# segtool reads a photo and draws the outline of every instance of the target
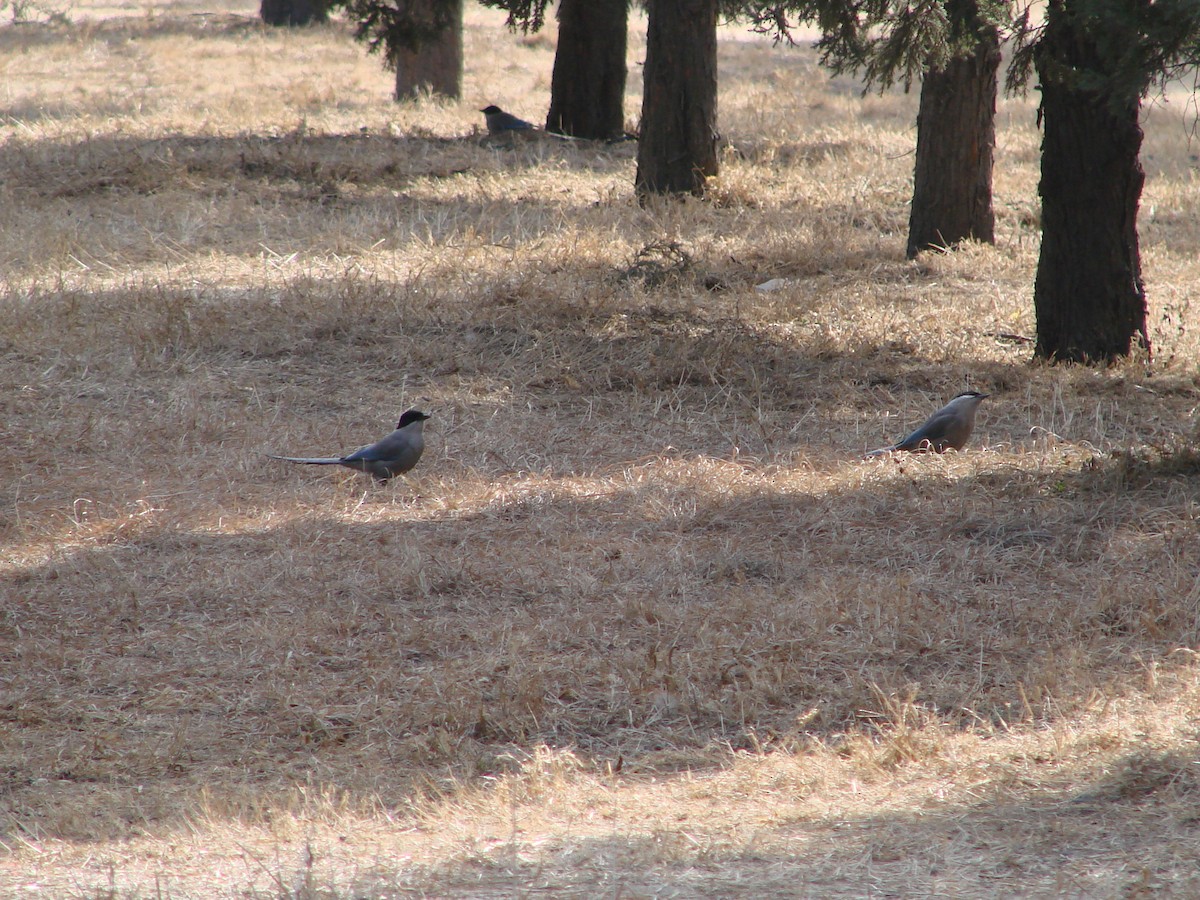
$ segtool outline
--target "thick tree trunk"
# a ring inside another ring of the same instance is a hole
[[[1104,72],[1104,62],[1087,33],[1069,18],[1058,3],[1050,3],[1046,30],[1036,59],[1043,97],[1040,110],[1043,127],[1040,193],[1042,200],[1042,241],[1034,292],[1037,327],[1036,356],[1048,359],[1085,362],[1104,361],[1129,355],[1136,340],[1149,348],[1136,219],[1145,176],[1138,157],[1143,135],[1139,122],[1139,96],[1118,97],[1089,88],[1077,78],[1080,71]]]
[[[910,216],[907,255],[912,259],[922,250],[952,246],[965,239],[994,243],[994,217],[992,199],[997,74],[1001,58],[996,28],[980,29],[980,42],[972,54],[952,60],[943,70],[926,72],[922,85],[918,115],[914,190]]]
[[[625,96],[628,0],[561,0],[558,11],[559,31],[552,78],[550,107],[545,130],[577,137],[602,140],[621,136],[624,131],[624,97]]]
[[[275,26],[299,26],[328,21],[327,4],[321,0],[262,0],[260,7],[260,18],[264,23]]]
[[[717,0],[649,0],[647,48],[644,70],[644,93],[635,188],[641,198],[653,193],[704,193],[706,178],[717,175],[717,71],[716,38]]]
[[[455,99],[461,98],[463,75],[463,0],[457,0],[450,25],[435,38],[423,42],[415,49],[402,46],[395,51],[396,74],[395,99],[399,101],[428,93]],[[434,20],[433,5],[438,0],[422,0],[429,9],[429,22]]]

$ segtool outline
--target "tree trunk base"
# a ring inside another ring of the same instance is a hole
[[[705,194],[707,178],[717,175],[717,73],[716,36],[717,0],[650,0],[641,127],[635,188],[641,198],[653,194]]]
[[[926,72],[922,85],[919,107],[914,185],[907,250],[910,259],[925,249],[950,247],[966,239],[994,243],[994,223],[992,183],[994,153],[997,74],[1001,59],[996,29],[988,29],[972,55],[952,60],[943,70]]]
[[[1043,233],[1034,291],[1038,335],[1035,353],[1039,358],[1092,363],[1129,356],[1136,344],[1149,350],[1146,300],[1142,277],[1136,219],[1145,176],[1139,158],[1143,134],[1139,124],[1140,101],[1134,96],[1123,100],[1080,87],[1078,80],[1059,76],[1064,71],[1104,71],[1104,62],[1090,40],[1052,7],[1037,62],[1042,88],[1043,129],[1041,183]]]
[[[326,3],[321,0],[262,0],[260,7],[260,18],[264,23],[274,26],[300,26],[328,22],[328,13]]]
[[[625,92],[628,6],[626,0],[561,0],[558,15],[559,22],[558,43],[553,69],[550,107],[545,126],[547,131],[585,139],[604,140],[620,137],[624,132],[624,98]]]
[[[456,100],[461,99],[463,76],[463,31],[462,2],[459,0],[449,26],[435,39],[425,42],[415,49],[400,46],[394,53],[396,79],[394,98],[398,101],[417,98],[426,95],[437,95]]]

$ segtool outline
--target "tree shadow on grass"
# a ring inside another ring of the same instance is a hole
[[[27,20],[0,26],[0,52],[21,53],[33,48],[63,44],[76,45],[81,44],[81,32],[90,40],[118,46],[134,39],[173,38],[183,36],[206,38],[240,36],[257,32],[270,33],[271,28],[263,23],[259,17],[225,13],[198,13],[190,15],[150,14],[119,16],[100,20],[90,19],[71,23],[69,10],[64,14],[34,6],[25,10],[36,15],[47,15],[48,21]]]
[[[0,149],[0,170],[11,188],[37,199],[99,196],[118,199],[123,195],[157,195],[168,191],[193,193],[200,197],[227,196],[243,190],[274,188],[283,199],[314,200],[330,205],[354,201],[345,191],[367,192],[379,188],[403,190],[419,179],[447,179],[467,173],[484,174],[561,165],[599,174],[624,172],[637,149],[633,144],[559,140],[549,135],[512,144],[491,142],[486,134],[459,136],[373,134],[365,132],[335,135],[299,131],[281,135],[189,136],[183,135],[149,138],[92,136],[85,140],[67,142],[41,141],[34,148],[10,143]],[[12,110],[2,114],[18,117]]]
[[[675,897],[777,896],[782,897],[931,897],[1191,895],[1200,884],[1195,866],[1196,802],[1200,794],[1194,753],[1135,751],[1066,780],[1059,773],[1038,784],[1004,786],[984,800],[925,800],[917,807],[862,814],[859,808],[840,814],[833,798],[813,812],[797,796],[792,817],[787,799],[781,798],[774,820],[734,831],[718,809],[689,808],[684,822],[660,829],[641,827],[600,837],[576,837],[568,829],[549,833],[523,830],[520,811],[515,813],[515,830],[492,841],[461,846],[458,858],[428,871],[376,873],[376,887],[399,885],[455,896],[483,896],[493,892],[542,890],[571,895],[644,895]]]
[[[511,752],[545,745],[571,748],[597,765],[660,776],[723,765],[731,749],[790,747],[806,739],[909,726],[895,701],[929,727],[1003,729],[1070,716],[1102,694],[1136,690],[1147,674],[1185,664],[1174,653],[1199,641],[1192,589],[1200,551],[1185,533],[1199,492],[1194,459],[1111,477],[1107,465],[1070,474],[1005,468],[950,479],[937,460],[906,460],[895,474],[884,464],[860,487],[814,492],[787,480],[774,484],[729,461],[685,455],[654,458],[589,478],[508,477],[486,502],[458,511],[384,488],[336,518],[277,506],[278,523],[119,528],[35,565],[10,566],[2,626],[10,660],[0,710],[8,735],[0,758],[10,810],[4,829],[97,840],[178,826],[214,797],[249,819],[314,781],[395,807],[442,779],[460,782],[511,771]]]
[[[0,178],[18,202],[61,216],[62,240],[68,240],[80,259],[108,263],[122,252],[111,223],[134,219],[155,236],[150,252],[161,251],[159,262],[178,264],[181,252],[203,257],[208,251],[259,257],[265,248],[278,255],[406,248],[412,243],[514,246],[569,231],[599,230],[598,240],[610,240],[614,215],[629,218],[624,208],[633,203],[633,164],[637,145],[555,140],[547,136],[510,146],[492,144],[485,134],[450,138],[427,135],[392,136],[380,134],[317,135],[299,132],[286,135],[176,136],[144,139],[100,136],[77,142],[40,142],[35,149],[12,141],[0,148]],[[881,229],[899,234],[900,220],[886,212],[878,222],[854,206],[832,202],[817,208],[803,202],[786,221],[819,223],[820,260],[804,260],[793,243],[764,242],[741,263],[723,264],[710,280],[713,287],[847,268],[869,270],[903,260],[902,240],[883,252],[874,238]],[[724,238],[729,227],[742,231],[753,197],[732,190],[713,203],[686,200],[698,221],[688,227],[693,240]],[[567,181],[562,191],[508,189],[498,180],[523,176],[555,181],[563,170],[589,179]],[[129,252],[146,254],[144,235]],[[645,242],[662,240],[662,234],[650,228]]]

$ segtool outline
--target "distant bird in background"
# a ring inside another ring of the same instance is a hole
[[[960,450],[965,446],[973,431],[978,407],[988,394],[972,390],[959,394],[932,415],[917,429],[900,442],[890,446],[871,451],[865,457],[871,457],[897,451],[923,452],[931,451],[941,453],[949,449]]]
[[[508,132],[534,130],[535,126],[531,123],[505,112],[496,105],[490,105],[480,110],[485,116],[487,128],[490,135],[498,135]]]
[[[270,458],[297,463],[315,465],[339,465],[369,474],[382,482],[412,469],[420,459],[424,448],[423,424],[430,416],[415,409],[404,412],[394,431],[380,440],[342,457],[302,458],[270,455]]]

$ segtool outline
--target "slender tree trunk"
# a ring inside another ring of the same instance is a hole
[[[1059,2],[1052,2],[1037,58],[1042,97],[1039,114],[1043,125],[1040,193],[1042,200],[1042,241],[1034,292],[1037,327],[1036,356],[1049,359],[1086,362],[1105,361],[1129,355],[1136,340],[1148,348],[1146,299],[1142,278],[1136,219],[1145,176],[1138,157],[1143,136],[1139,123],[1140,95],[1117,96],[1089,88],[1077,78],[1080,71],[1105,72],[1105,63],[1085,29],[1071,18]]]
[[[914,189],[909,226],[907,254],[910,259],[928,248],[950,247],[965,239],[994,243],[994,217],[992,199],[997,74],[1001,59],[998,33],[994,27],[979,28],[980,42],[972,54],[954,59],[944,69],[927,72],[923,80],[918,114]],[[974,2],[968,15],[978,22]]]
[[[262,0],[260,7],[260,18],[264,23],[275,26],[298,26],[329,21],[326,3],[321,0]]]
[[[558,40],[552,77],[550,106],[545,130],[577,137],[601,140],[621,136],[624,131],[624,103],[626,65],[628,0],[561,0],[558,11]]]
[[[400,46],[394,54],[396,66],[395,99],[402,100],[428,93],[440,95],[453,99],[461,99],[463,75],[463,0],[455,0],[450,25],[435,38],[421,43],[416,49]],[[428,15],[431,22],[434,17],[434,5],[440,0],[422,0],[423,5],[429,7]]]
[[[653,193],[704,193],[706,178],[717,175],[717,71],[716,38],[717,0],[649,0],[647,49],[644,70],[644,93],[635,188],[641,198]]]

